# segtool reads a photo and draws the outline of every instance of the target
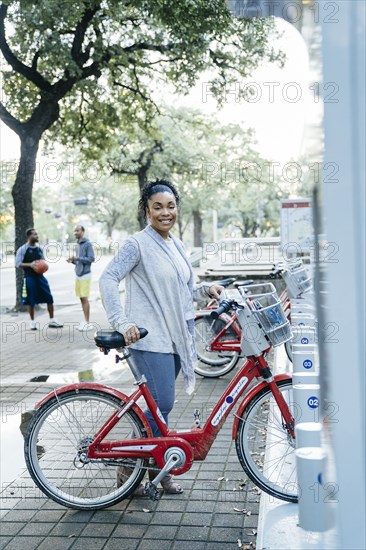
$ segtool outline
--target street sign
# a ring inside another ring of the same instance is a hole
[[[309,252],[313,243],[313,234],[311,201],[308,199],[287,199],[281,201],[281,247],[284,255],[290,256],[291,254],[296,255]]]
[[[78,206],[81,205],[87,205],[88,203],[88,198],[82,198],[78,199],[74,199],[74,205]]]

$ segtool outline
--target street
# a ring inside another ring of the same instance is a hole
[[[75,297],[74,288],[75,275],[74,274],[74,266],[67,263],[65,257],[61,257],[53,262],[49,262],[49,269],[45,275],[49,283],[54,299],[55,307],[79,303],[79,300]],[[0,272],[0,279],[1,283],[0,290],[0,307],[5,308],[12,308],[15,304],[15,272],[13,261],[8,259],[8,263],[3,263]],[[92,267],[91,300],[99,296],[98,281],[105,267],[113,257],[112,255],[105,255],[97,258]]]

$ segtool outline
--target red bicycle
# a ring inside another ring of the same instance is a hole
[[[198,360],[195,366],[195,372],[203,377],[216,378],[225,375],[233,370],[240,359],[245,359],[242,350],[241,342],[242,338],[242,330],[235,311],[227,313],[222,313],[219,317],[212,319],[211,311],[217,308],[217,300],[211,300],[205,308],[196,311],[195,322],[195,341]],[[288,320],[290,319],[290,301],[285,290],[280,296],[282,307]],[[287,340],[284,344],[288,358],[292,361],[292,355],[290,352],[291,342]],[[252,281],[245,284],[239,283],[237,288],[252,284]]]
[[[236,317],[235,311],[221,314],[216,320],[211,318],[211,311],[217,308],[219,303],[213,298],[205,307],[196,311],[195,318],[195,342],[198,361],[195,367],[195,373],[205,377],[219,377],[231,371],[236,365],[240,357],[244,357],[241,351],[241,329]],[[235,285],[236,288],[241,285],[248,285],[253,283],[253,280],[242,281],[238,281],[234,278],[228,278],[215,282],[225,288]]]
[[[221,314],[218,318],[213,320],[210,316],[210,311],[218,306],[213,299],[205,308],[196,311],[195,322],[195,339],[198,361],[195,367],[196,374],[211,378],[223,376],[232,371],[243,356],[241,345],[241,328],[234,312]],[[282,307],[289,322],[291,318],[291,298],[301,297],[312,289],[312,282],[301,259],[281,265],[274,266],[269,276],[274,279],[280,277],[284,279],[286,287],[280,296]],[[238,288],[242,288],[253,283],[253,281],[237,281],[233,278],[217,282],[225,287],[233,284]],[[289,340],[284,345],[288,359],[292,362],[292,344]]]
[[[277,345],[292,335],[278,300],[268,307],[264,302],[275,295],[270,288],[270,293],[253,293],[245,299],[238,294],[237,300],[224,300],[212,315],[217,316],[231,310],[235,311],[243,333],[242,346],[247,359],[221,396],[203,426],[198,425],[190,430],[169,430],[147,386],[146,381],[133,364],[129,363],[138,388],[129,396],[113,388],[93,383],[77,383],[54,390],[39,402],[25,438],[25,459],[30,474],[37,486],[48,496],[62,505],[77,509],[94,510],[111,506],[129,496],[140,483],[147,469],[160,470],[154,480],[146,483],[145,492],[153,501],[161,497],[157,484],[169,471],[176,476],[187,472],[195,461],[203,461],[226,419],[240,399],[244,395],[234,415],[232,434],[240,463],[250,479],[260,488],[279,499],[296,503],[298,496],[294,451],[295,447],[294,429],[295,419],[291,378],[285,374],[273,376],[265,356],[271,344]],[[107,354],[111,349],[119,349],[118,360],[129,356],[122,334],[100,330],[95,337],[96,344]],[[163,436],[154,438],[144,413],[137,403],[143,397]],[[116,472],[121,466],[126,475],[119,488],[116,483]],[[247,393],[247,388],[254,379],[259,380]],[[140,328],[141,337],[148,332]]]

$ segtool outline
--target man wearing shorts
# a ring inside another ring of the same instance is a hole
[[[44,259],[43,251],[38,245],[38,236],[37,231],[33,228],[26,230],[27,242],[17,250],[15,264],[17,268],[22,268],[24,272],[24,279],[22,291],[22,303],[27,305],[29,314],[31,319],[30,326],[30,330],[37,330],[37,324],[35,321],[35,307],[37,304],[46,303],[50,319],[48,326],[52,328],[60,328],[64,326],[54,318],[54,312],[53,299],[47,279],[43,275],[36,272],[34,268],[36,260]]]
[[[77,330],[84,331],[96,328],[89,322],[90,314],[90,305],[89,301],[91,280],[91,264],[95,259],[93,248],[91,242],[84,236],[85,228],[78,224],[74,229],[74,234],[77,241],[76,251],[76,255],[71,257],[66,261],[73,263],[75,266],[76,279],[75,284],[75,290],[76,296],[80,298],[85,321],[80,323]]]

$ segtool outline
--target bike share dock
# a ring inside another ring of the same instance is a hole
[[[306,267],[298,260],[287,264],[279,270],[286,284],[288,297],[290,300],[290,320],[293,337],[291,344],[292,362],[286,360],[283,348],[276,348],[274,370],[276,374],[285,366],[286,371],[292,374],[293,382],[293,415],[295,420],[296,446],[295,450],[298,494],[298,504],[284,503],[265,494],[262,495],[259,517],[257,547],[263,550],[290,548],[294,550],[300,550],[313,548],[318,550],[338,548],[337,533],[334,522],[334,508],[337,490],[331,466],[327,463],[331,450],[324,427],[321,421],[321,397],[319,351],[316,327],[318,323],[313,285],[312,266]],[[267,445],[264,469],[269,468],[275,452],[276,444],[267,438]]]

